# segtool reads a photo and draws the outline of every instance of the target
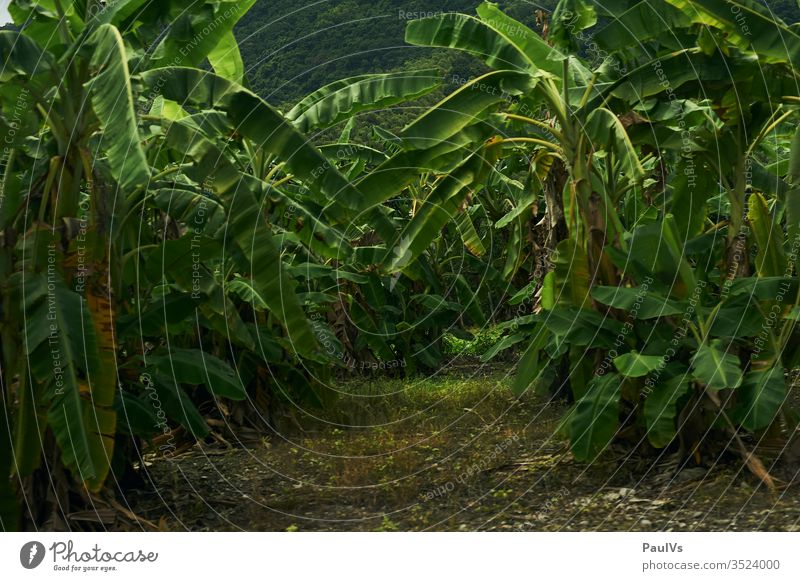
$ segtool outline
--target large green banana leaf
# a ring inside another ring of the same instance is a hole
[[[243,87],[216,75],[195,69],[180,67],[170,67],[144,72],[141,77],[150,87],[160,89],[164,97],[182,104],[187,103],[205,109],[217,108],[225,111],[233,129],[251,140],[265,152],[276,156],[285,162],[287,170],[303,181],[305,186],[322,194],[326,203],[332,206],[338,205],[353,209],[360,207],[362,195],[351,182],[335,168],[332,163],[277,111],[256,95]]]
[[[709,344],[700,345],[692,360],[693,377],[708,386],[708,388],[716,390],[738,388],[742,381],[742,373],[737,356],[725,349],[720,340],[714,340]]]
[[[666,0],[671,4],[680,9],[695,22],[718,29],[724,33],[725,38],[743,50],[756,52],[761,63],[787,63],[797,68],[800,61],[800,35],[780,21],[765,5],[753,0]]]
[[[110,467],[110,448],[104,440],[114,434],[115,414],[100,401],[106,399],[100,392],[96,401],[92,396],[85,375],[95,380],[101,366],[95,329],[85,300],[77,294],[67,289],[58,280],[54,294],[43,296],[34,303],[28,319],[29,324],[26,330],[26,345],[33,377],[44,389],[44,393],[32,400],[30,405],[46,405],[48,423],[61,451],[63,461],[80,481],[91,481],[102,484]],[[32,438],[37,440],[34,445],[40,446],[38,430],[17,436],[17,456],[29,457],[22,449]],[[52,321],[52,326],[41,324],[47,320]],[[34,384],[29,388],[39,390]]]
[[[537,71],[536,65],[522,49],[512,41],[510,37],[503,34],[478,18],[462,14],[446,13],[408,22],[405,41],[414,45],[453,48],[469,52],[480,58],[489,66],[496,69],[524,71]]]
[[[650,0],[642,0],[628,9],[616,15],[600,30],[593,35],[593,39],[607,51],[615,51],[639,47],[644,43],[665,33],[673,32],[678,29],[687,27],[692,24],[692,17],[684,11],[665,3],[655,3]]]
[[[91,63],[99,72],[91,81],[89,87],[94,111],[100,121],[103,132],[101,147],[107,156],[111,172],[123,191],[147,186],[149,179],[149,167],[140,142],[124,43],[118,30],[113,25],[105,24],[99,27],[92,38],[95,50]]]
[[[424,202],[407,226],[399,233],[397,241],[390,248],[386,258],[389,271],[401,270],[409,266],[441,233],[441,229],[455,216],[470,193],[485,182],[500,150],[499,144],[490,144],[480,152],[474,154],[458,169],[442,178]]]
[[[462,14],[445,13],[413,21],[408,24],[406,32],[406,41],[415,45],[453,48],[466,51],[481,59],[489,66],[496,69],[510,69],[546,75],[559,83],[563,70],[563,62],[567,57],[544,41],[538,34],[522,23],[506,15],[494,3],[484,2],[477,8],[478,18]],[[583,79],[589,76],[581,64],[575,64],[579,69],[574,74],[580,73]]]
[[[363,210],[376,207],[399,194],[408,186],[419,180],[420,175],[429,172],[446,173],[455,169],[474,151],[481,146],[477,146],[496,132],[488,124],[478,123],[464,129],[449,140],[426,149],[400,151],[362,178],[358,183],[358,189],[364,193]]]
[[[362,112],[389,107],[405,101],[418,98],[438,88],[441,83],[441,75],[435,68],[411,71],[403,71],[384,74],[363,75],[337,81],[323,87],[307,96],[286,114],[286,118],[291,122],[303,133],[332,126]]]
[[[402,131],[405,147],[412,149],[426,149],[437,145],[450,139],[465,128],[482,120],[490,107],[503,103],[508,103],[511,98],[527,93],[536,85],[537,79],[529,74],[506,70],[492,72],[471,80],[419,117]]]
[[[588,461],[595,459],[613,439],[619,423],[619,403],[622,379],[617,375],[612,373],[601,376],[596,376],[591,382],[586,393],[576,404],[569,416],[569,428],[572,452],[577,460]]]
[[[595,149],[603,148],[616,154],[621,166],[622,174],[634,183],[644,176],[644,170],[641,164],[636,150],[630,140],[620,120],[609,109],[599,108],[592,111],[587,120],[586,131]]]
[[[167,132],[167,143],[184,153],[194,166],[190,175],[201,184],[210,176],[214,176],[210,183],[213,190],[226,207],[227,219],[225,234],[241,252],[241,273],[249,273],[259,294],[287,331],[298,353],[311,354],[316,350],[316,342],[291,280],[284,269],[279,246],[265,222],[262,206],[264,191],[259,180],[242,173],[215,144],[190,126],[175,121]]]
[[[558,84],[561,80],[563,72],[563,61],[568,57],[550,45],[535,32],[522,23],[512,18],[500,10],[497,4],[487,1],[478,6],[476,10],[482,22],[504,37],[519,51],[524,55],[534,70],[541,70],[553,76]],[[582,69],[581,64],[576,65]],[[584,70],[580,73],[589,72]]]
[[[218,75],[245,86],[246,81],[245,76],[245,66],[239,48],[239,46],[233,31],[229,31],[221,38],[219,42],[211,51],[208,55],[208,59],[213,69]]]
[[[45,52],[29,37],[16,31],[6,30],[0,30],[0,62],[4,63],[0,70],[0,81],[6,83],[18,76],[22,76],[28,79],[34,79],[38,75],[44,75],[52,70],[52,58],[49,52]]]
[[[745,375],[741,386],[737,391],[740,401],[735,414],[745,429],[753,431],[765,429],[771,424],[787,397],[787,390],[784,375],[785,370],[780,364],[767,369],[752,371]]]
[[[238,52],[238,46],[226,48],[234,27],[241,18],[254,4],[256,0],[216,0],[203,2],[201,6],[176,11],[167,31],[154,52],[152,59],[155,66],[171,65],[200,66],[207,57],[213,54],[212,65],[216,64],[224,72],[231,72],[230,59],[235,59]],[[232,70],[237,72],[235,63]]]

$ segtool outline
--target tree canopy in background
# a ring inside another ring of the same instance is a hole
[[[362,74],[435,66],[468,79],[480,69],[469,56],[452,51],[432,50],[409,46],[404,40],[406,24],[415,17],[438,12],[456,12],[473,13],[481,0],[350,0],[310,2],[305,7],[294,0],[259,0],[237,26],[236,32],[252,89],[271,102],[278,104],[296,101],[316,89],[335,80]],[[525,0],[502,0],[499,4],[506,13],[530,26],[535,26],[535,9],[553,9],[556,0],[529,2]]]

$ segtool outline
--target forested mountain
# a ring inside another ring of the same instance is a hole
[[[317,88],[335,80],[364,73],[384,72],[404,68],[439,67],[446,73],[469,78],[481,69],[477,60],[464,53],[408,46],[404,41],[405,26],[409,20],[437,12],[458,12],[473,14],[481,0],[301,0],[259,0],[237,26],[237,35],[252,87],[261,95],[276,104],[293,103]],[[498,4],[506,13],[536,29],[536,10],[551,12],[556,4],[555,0],[498,0]],[[790,23],[800,22],[800,10],[795,0],[769,0],[764,2],[779,17]],[[632,5],[637,3],[631,0],[621,0]]]
[[[365,73],[385,72],[405,67],[420,68],[435,66],[468,77],[478,70],[476,60],[463,53],[408,46],[404,41],[405,28],[409,20],[437,12],[463,12],[473,15],[481,0],[305,0],[300,4],[294,0],[259,0],[238,26],[237,35],[252,87],[271,102],[278,104],[293,102],[323,85],[338,79]],[[535,26],[535,10],[552,8],[556,1],[501,0],[498,4],[509,14],[531,26]]]

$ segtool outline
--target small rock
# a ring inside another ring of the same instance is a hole
[[[675,483],[685,483],[703,479],[708,474],[708,470],[702,467],[694,467],[692,468],[688,468],[681,471],[677,474],[674,480]]]

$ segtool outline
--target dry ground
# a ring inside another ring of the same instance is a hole
[[[433,379],[347,383],[339,403],[314,429],[273,435],[255,447],[198,447],[172,460],[154,459],[140,470],[149,483],[144,489],[131,492],[125,500],[134,512],[170,530],[342,531],[504,530],[509,531],[663,530],[667,531],[800,530],[800,486],[782,486],[772,494],[756,481],[733,455],[675,474],[674,459],[667,452],[660,457],[611,449],[592,465],[575,463],[557,429],[566,407],[531,395],[516,400],[510,393],[503,373],[480,368]],[[796,477],[784,471],[778,475],[784,484]]]

